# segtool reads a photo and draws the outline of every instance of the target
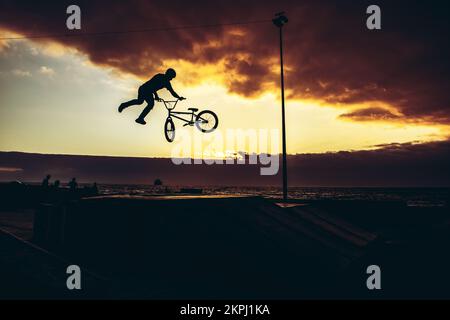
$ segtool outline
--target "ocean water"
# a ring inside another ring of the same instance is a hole
[[[289,187],[289,198],[304,200],[359,200],[382,201],[403,201],[409,206],[446,206],[450,199],[450,188],[373,188],[351,187]],[[99,185],[99,191],[103,194],[112,195],[117,194],[140,195],[159,195],[169,193],[179,193],[181,188],[186,187],[166,186],[126,185]],[[203,194],[209,195],[213,194],[222,195],[256,195],[271,198],[278,198],[282,197],[282,189],[277,187],[195,187],[203,189]]]

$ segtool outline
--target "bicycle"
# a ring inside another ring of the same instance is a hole
[[[173,142],[175,138],[175,125],[172,119],[172,117],[180,120],[185,122],[184,126],[191,126],[196,125],[197,129],[204,133],[209,133],[215,130],[218,126],[218,118],[216,114],[210,110],[206,110],[202,111],[197,114],[195,113],[200,109],[196,108],[188,108],[189,112],[179,112],[173,111],[177,104],[180,99],[175,100],[171,101],[167,101],[163,99],[159,100],[164,103],[165,106],[168,111],[168,116],[165,123],[164,127],[165,137],[168,142]],[[186,119],[178,115],[190,115],[190,119]]]

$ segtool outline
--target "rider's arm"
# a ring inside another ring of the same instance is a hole
[[[167,85],[167,89],[172,95],[172,96],[178,99],[182,98],[173,90],[173,89],[170,83]]]
[[[154,94],[154,99],[158,101],[159,99],[160,101],[160,98],[157,93],[157,92],[152,93]]]

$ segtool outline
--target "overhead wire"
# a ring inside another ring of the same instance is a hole
[[[157,32],[179,30],[189,29],[208,28],[213,28],[230,26],[234,26],[266,23],[273,21],[269,19],[263,20],[258,20],[223,23],[196,25],[172,26],[160,27],[156,27],[140,29],[108,31],[90,32],[76,32],[64,33],[46,34],[28,35],[13,37],[0,37],[0,40],[14,40],[35,39],[54,38],[83,37],[100,36],[115,35],[137,33],[153,32]]]

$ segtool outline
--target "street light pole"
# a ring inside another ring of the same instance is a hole
[[[286,143],[286,139],[285,116],[285,106],[284,83],[284,75],[283,52],[283,26],[288,22],[288,18],[284,15],[284,11],[276,14],[276,18],[272,20],[275,26],[279,28],[280,49],[281,81],[281,88],[282,110],[282,133],[283,169],[283,200],[286,201],[288,196],[287,183],[287,166]]]

